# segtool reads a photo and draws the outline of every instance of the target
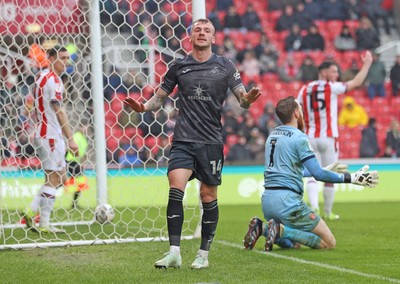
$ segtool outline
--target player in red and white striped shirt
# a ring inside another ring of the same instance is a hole
[[[48,51],[49,69],[44,70],[39,73],[36,80],[34,89],[35,109],[36,130],[35,135],[35,143],[37,146],[37,152],[42,164],[42,168],[45,172],[45,181],[43,186],[35,196],[29,208],[24,213],[24,217],[26,221],[27,227],[35,231],[42,232],[61,233],[63,230],[50,226],[49,222],[51,213],[54,205],[57,188],[63,185],[64,180],[66,177],[66,167],[65,158],[66,148],[64,137],[67,139],[71,152],[76,154],[78,151],[78,147],[74,141],[72,131],[70,127],[66,113],[62,106],[64,86],[59,76],[64,72],[70,56],[64,47],[56,46]],[[40,221],[38,229],[34,225],[33,218],[38,211],[40,211]]]
[[[336,161],[338,157],[337,137],[339,137],[337,120],[338,116],[338,96],[361,86],[365,79],[372,63],[372,55],[368,50],[362,57],[363,66],[353,79],[347,82],[337,82],[339,75],[337,65],[333,62],[325,61],[319,67],[319,80],[308,83],[301,88],[298,95],[298,100],[302,105],[304,114],[305,126],[304,130],[309,137],[313,148],[320,162],[324,167]],[[333,184],[325,183],[323,192],[324,200],[324,211],[322,216],[328,219],[337,219],[340,217],[332,213],[332,209],[334,200],[334,189]],[[319,212],[318,196],[318,185],[315,179],[309,178],[307,185],[307,191],[310,205],[315,211]]]

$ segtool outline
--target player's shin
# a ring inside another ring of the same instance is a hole
[[[212,242],[215,234],[218,222],[219,217],[219,213],[217,200],[216,200],[206,203],[202,203],[203,208],[202,225],[202,238],[200,250],[209,251]]]
[[[170,188],[169,195],[169,199],[167,207],[167,222],[169,238],[170,246],[179,247],[180,245],[180,241],[184,216],[183,205],[182,200],[183,202],[184,192],[178,189],[174,188]]]
[[[293,241],[307,246],[313,248],[317,249],[320,248],[321,238],[317,235],[313,233],[291,228],[287,226],[283,226],[283,228],[281,231],[281,237],[283,238],[287,238]]]

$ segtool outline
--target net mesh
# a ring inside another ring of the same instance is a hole
[[[124,98],[130,97],[144,101],[150,98],[165,73],[170,62],[188,51],[188,41],[186,30],[191,21],[191,5],[189,1],[100,1],[101,42],[104,100],[104,110],[93,110],[93,77],[91,68],[93,48],[90,44],[90,11],[93,7],[91,1],[43,0],[14,1],[7,0],[0,2],[0,47],[1,135],[0,226],[2,249],[35,246],[71,244],[72,242],[95,243],[99,240],[117,240],[158,239],[167,237],[165,209],[168,198],[168,184],[166,176],[166,167],[173,127],[177,113],[175,96],[171,95],[159,111],[141,114],[130,111],[123,103]],[[21,211],[28,207],[37,191],[42,188],[44,177],[33,136],[34,128],[33,115],[36,107],[34,103],[33,86],[37,75],[47,64],[45,52],[56,45],[64,45],[70,54],[70,63],[62,79],[64,85],[63,104],[74,132],[82,131],[89,147],[80,162],[86,179],[81,181],[77,178],[58,190],[54,210],[51,216],[51,223],[66,229],[66,234],[37,234],[26,229]],[[97,206],[96,153],[104,150],[95,148],[95,135],[93,130],[97,127],[105,127],[107,170],[107,201],[114,209],[116,214],[112,223],[100,224],[94,221],[94,210]],[[199,221],[198,186],[193,182],[188,184],[184,200],[185,212],[184,235],[192,237],[195,232]],[[104,112],[105,125],[97,125],[93,115],[95,111]],[[72,202],[77,191],[81,192],[76,203]]]

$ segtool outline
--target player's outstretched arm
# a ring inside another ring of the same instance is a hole
[[[165,99],[169,94],[160,88],[159,88],[155,94],[144,104],[135,100],[131,98],[125,98],[124,103],[131,107],[134,111],[139,112],[146,112],[155,110],[160,109]]]
[[[361,61],[362,59],[363,64],[360,70],[353,79],[347,82],[347,91],[350,91],[359,87],[362,85],[367,75],[371,65],[373,61],[372,55],[370,51],[366,51],[364,55],[361,56]]]
[[[251,104],[255,102],[261,95],[262,94],[259,88],[257,87],[253,87],[247,94],[244,87],[240,87],[236,89],[235,89],[233,93],[239,102],[241,107],[247,109],[249,108]]]

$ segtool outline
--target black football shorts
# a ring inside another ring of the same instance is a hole
[[[221,174],[224,162],[223,151],[223,144],[206,144],[190,142],[178,142],[173,142],[171,147],[168,168],[168,173],[173,170],[182,168],[187,169],[191,169],[193,173],[189,180],[191,180],[195,178],[207,185],[221,185]]]

